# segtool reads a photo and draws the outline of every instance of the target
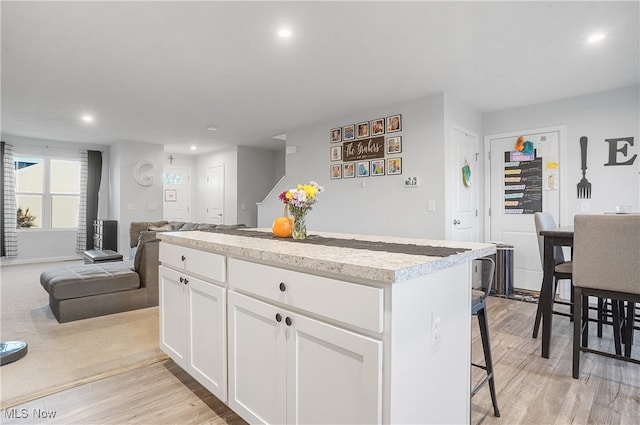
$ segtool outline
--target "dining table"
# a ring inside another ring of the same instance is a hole
[[[554,273],[555,265],[554,253],[555,247],[573,247],[574,229],[572,225],[570,226],[563,226],[553,229],[540,231],[539,235],[543,236],[544,241],[543,264],[543,280],[542,282],[539,301],[542,307],[542,358],[549,358],[553,311],[554,283]]]

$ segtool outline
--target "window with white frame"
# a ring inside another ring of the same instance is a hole
[[[77,228],[78,213],[80,192],[80,161],[73,159],[38,157],[16,154],[14,161],[16,173],[16,201],[18,217],[18,229],[68,229]]]

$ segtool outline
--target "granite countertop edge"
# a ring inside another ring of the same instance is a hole
[[[386,283],[398,283],[416,278],[497,252],[494,244],[391,237],[385,236],[357,235],[319,232],[314,234],[325,236],[364,240],[422,244],[426,245],[468,248],[469,250],[445,257],[435,257],[371,251],[362,249],[320,246],[309,244],[297,244],[291,241],[279,240],[269,240],[233,235],[217,234],[212,232],[185,231],[159,233],[158,238],[165,242],[196,249],[204,250],[246,259],[282,265],[305,272],[322,272]]]

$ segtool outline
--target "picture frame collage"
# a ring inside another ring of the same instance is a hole
[[[401,113],[385,117],[334,128],[330,129],[330,140],[331,144],[329,153],[330,161],[330,180],[390,175],[402,175],[402,157],[397,155],[402,153],[402,136],[395,133],[402,133],[402,120]],[[385,137],[384,157],[360,161],[343,161],[343,143],[374,137]]]

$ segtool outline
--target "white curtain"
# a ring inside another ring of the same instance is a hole
[[[80,169],[80,194],[77,224],[78,228],[77,233],[77,241],[76,252],[79,254],[83,253],[86,249],[87,236],[86,225],[87,201],[87,191],[88,169],[88,154],[86,150],[80,151],[80,160],[81,164]]]
[[[5,143],[4,158],[3,156],[4,166],[4,235],[5,253],[6,257],[15,257],[18,255],[17,236],[17,227],[16,190],[16,182],[14,160],[13,146]]]

